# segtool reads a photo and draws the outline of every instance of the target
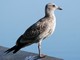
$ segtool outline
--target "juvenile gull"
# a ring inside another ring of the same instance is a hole
[[[21,49],[22,48],[26,46],[28,46],[34,43],[38,43],[38,45],[39,57],[43,57],[43,55],[41,53],[41,44],[42,40],[43,40],[54,32],[56,24],[56,18],[54,12],[54,11],[58,9],[59,10],[63,10],[61,8],[51,3],[48,3],[45,7],[45,16],[31,26],[24,32],[25,33],[21,35],[17,40],[15,46],[14,46],[6,51],[4,51],[8,53],[12,51],[14,52],[12,53],[15,53]]]

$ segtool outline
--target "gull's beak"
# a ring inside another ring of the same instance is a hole
[[[60,7],[57,7],[58,10],[64,10]]]

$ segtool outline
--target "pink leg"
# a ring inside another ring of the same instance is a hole
[[[42,58],[46,56],[46,55],[41,54],[41,44],[42,40],[41,39],[38,43],[38,45],[39,57]]]

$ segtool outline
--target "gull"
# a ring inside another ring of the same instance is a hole
[[[54,32],[56,25],[56,18],[54,12],[56,10],[62,10],[62,8],[59,8],[61,7],[54,5],[56,4],[51,3],[47,3],[49,4],[46,4],[45,9],[45,16],[39,20],[27,29],[17,40],[15,45],[9,49],[4,52],[8,53],[12,51],[14,53],[15,53],[21,49],[22,48],[26,46],[33,45],[31,44],[38,43],[38,47],[39,57],[43,57],[44,55],[41,54],[41,45],[42,41]]]

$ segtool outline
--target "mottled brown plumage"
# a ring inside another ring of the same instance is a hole
[[[41,49],[40,51],[41,47],[41,44],[42,40],[49,36],[50,35],[54,32],[56,24],[56,17],[55,19],[54,11],[57,9],[61,10],[61,8],[54,5],[55,4],[50,3],[46,5],[45,10],[45,16],[35,23],[24,32],[25,33],[21,35],[18,39],[15,46],[11,48],[6,51],[6,52],[10,53],[9,52],[13,51],[13,53],[15,53],[22,48],[26,46],[30,45],[34,43],[38,43],[39,56],[42,57],[41,54]]]

